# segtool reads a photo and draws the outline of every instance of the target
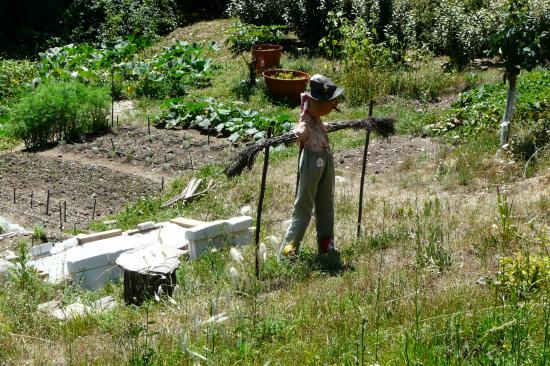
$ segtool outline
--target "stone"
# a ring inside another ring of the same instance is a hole
[[[38,305],[37,308],[38,311],[46,313],[52,315],[55,310],[60,309],[61,303],[61,301],[57,300],[54,300],[44,303]]]
[[[90,307],[91,310],[95,312],[101,312],[109,310],[112,310],[117,307],[117,304],[113,296],[106,296],[94,302]]]
[[[95,290],[99,289],[103,287],[105,283],[110,282],[120,281],[122,277],[122,271],[118,266],[114,265],[108,265],[106,266],[97,268],[85,271],[78,272],[72,274],[71,278],[75,284],[79,285],[90,290]]]
[[[18,258],[16,254],[13,251],[9,250],[5,250],[2,254],[0,259],[2,258],[8,261],[13,261],[17,259]]]
[[[113,229],[111,230],[89,234],[81,234],[77,236],[77,240],[79,245],[81,245],[92,242],[105,239],[122,235],[122,231],[119,229]]]
[[[155,223],[151,221],[146,221],[148,222],[144,222],[137,225],[137,229],[140,231],[149,230],[155,228]]]
[[[0,259],[0,283],[7,281],[7,280],[9,276],[9,272],[14,266],[14,264],[6,260],[2,259]]]

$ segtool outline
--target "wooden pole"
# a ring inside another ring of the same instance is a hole
[[[119,117],[117,114],[116,119],[116,125],[118,129],[119,126]]]
[[[64,220],[63,220],[66,224],[67,220],[67,208],[66,201],[64,201],[63,206],[63,214]]]
[[[367,128],[366,130],[365,143],[362,164],[362,170],[360,183],[359,204],[358,214],[357,229],[357,238],[359,238],[361,233],[361,227],[363,204],[364,183],[365,177],[366,167],[368,155],[368,148],[370,137],[371,128]],[[370,99],[369,106],[369,117],[372,117],[373,111],[374,101]]]
[[[162,177],[161,180],[161,191],[164,191],[164,177]]]
[[[148,115],[147,119],[148,129],[148,133],[149,137],[151,135],[150,124],[150,118]]]
[[[15,205],[16,201],[16,189],[14,186],[13,191],[13,202]]]
[[[111,109],[111,125],[113,125],[114,121],[114,70],[115,69],[111,68]]]
[[[58,203],[59,213],[59,219],[60,229],[62,232],[63,228],[63,220],[62,209],[61,202]]]
[[[96,209],[96,198],[94,198],[93,206],[92,221],[96,220],[95,219]]]
[[[47,190],[47,194],[46,207],[46,216],[49,216],[49,212],[50,196],[50,190]]]
[[[33,207],[33,197],[34,199],[33,195],[34,195],[32,190],[31,189],[30,204],[31,210]]]
[[[269,162],[269,146],[266,146],[264,154],[264,161],[261,182],[260,193],[257,212],[256,226],[255,237],[255,246],[256,250],[255,261],[255,270],[256,278],[260,277],[258,252],[259,250],[259,244],[261,225],[261,218],[263,202],[265,194],[266,179],[268,166]],[[271,138],[272,130],[272,126],[268,127],[267,138]]]

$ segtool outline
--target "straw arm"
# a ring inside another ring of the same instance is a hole
[[[245,168],[251,169],[258,153],[268,147],[291,142],[297,139],[295,132],[289,132],[278,136],[260,141],[249,146],[235,155],[224,171],[228,177],[232,177],[240,175]],[[395,120],[391,118],[367,117],[369,118],[363,119],[335,122],[326,124],[327,132],[330,133],[345,129],[361,129],[365,128],[371,131],[374,131],[383,136],[388,136],[395,133],[394,124]]]

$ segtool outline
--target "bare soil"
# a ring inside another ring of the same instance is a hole
[[[31,230],[35,225],[43,225],[49,237],[61,237],[59,210],[64,211],[64,203],[67,208],[67,219],[63,223],[63,230],[83,229],[93,220],[94,199],[96,203],[95,220],[120,211],[127,204],[135,201],[138,197],[156,194],[161,190],[161,180],[168,184],[170,179],[196,170],[210,163],[226,164],[237,148],[226,139],[207,136],[192,130],[165,130],[152,127],[150,136],[147,126],[133,126],[120,127],[105,135],[91,138],[82,143],[61,145],[48,150],[37,152],[21,151],[0,153],[0,215]],[[424,153],[429,155],[435,153],[438,144],[429,139],[397,136],[388,139],[377,139],[370,142],[367,170],[368,174],[389,174],[412,158]],[[336,169],[354,172],[360,171],[362,162],[363,146],[353,149],[335,152]],[[0,241],[0,249],[14,248],[18,238]],[[50,193],[49,213],[45,214],[48,189]],[[12,194],[15,187],[15,202]],[[31,208],[31,193],[33,202]]]

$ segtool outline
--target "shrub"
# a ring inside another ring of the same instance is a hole
[[[498,291],[508,296],[515,294],[521,298],[523,298],[529,294],[539,293],[544,294],[549,289],[550,281],[550,257],[530,254],[517,253],[509,257],[503,257],[499,259],[500,264],[495,283]]]
[[[244,24],[240,22],[237,22],[227,31],[228,35],[227,42],[233,52],[249,51],[254,44],[268,43],[273,44],[280,44],[286,37],[287,26],[283,25],[259,26],[251,24]]]
[[[37,75],[36,65],[32,62],[24,60],[25,61],[5,60],[0,58],[0,117],[9,111],[9,106],[15,102],[22,95],[26,92],[31,89],[32,81]]]
[[[67,29],[68,35],[61,39],[71,42],[99,42],[112,41],[121,37],[125,38],[129,36],[140,36],[151,39],[167,33],[177,26],[174,0],[74,0],[65,13],[63,23]]]
[[[108,124],[106,118],[109,112],[110,96],[107,88],[94,88],[75,81],[69,82],[50,82],[38,86],[34,93],[27,95],[15,106],[11,122],[11,131],[14,136],[21,139],[28,148],[43,147],[61,140],[69,141],[79,138],[83,135],[98,133],[108,128]]]

